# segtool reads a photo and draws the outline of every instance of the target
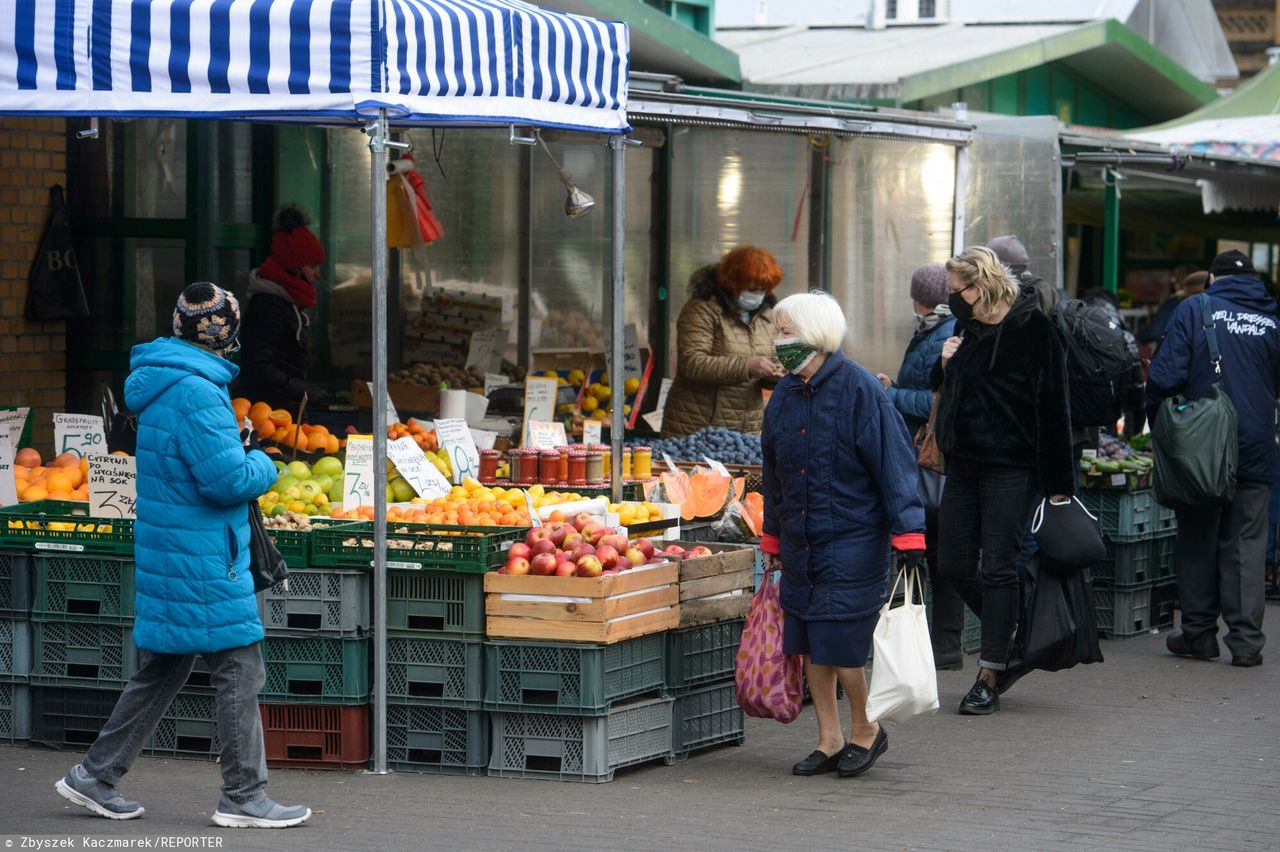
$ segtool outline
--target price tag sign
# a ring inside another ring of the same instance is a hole
[[[0,423],[8,428],[8,443],[13,449],[17,449],[30,411],[30,407],[19,407],[14,411],[0,411]]]
[[[541,526],[543,525],[538,512],[534,505],[533,500],[528,491],[524,490],[524,498],[532,526]]]
[[[641,418],[656,432],[661,432],[663,421],[663,414],[668,394],[673,384],[673,380],[669,378],[663,378],[660,384],[659,393],[656,408],[651,412]]]
[[[505,375],[486,372],[484,380],[484,395],[487,397],[495,389],[510,384],[509,378]]]
[[[490,431],[471,428],[470,432],[478,450],[482,450],[493,449],[496,444],[498,433]]]
[[[526,379],[525,386],[524,415],[522,433],[522,446],[534,446],[530,443],[532,422],[549,422],[554,418],[556,401],[558,390],[558,378],[535,378],[531,377]]]
[[[348,437],[343,488],[343,508],[348,509],[360,506],[374,506],[373,440],[371,436],[352,435]]]
[[[136,459],[131,457],[95,455],[89,457],[89,514],[94,517],[113,518],[136,518]]]
[[[448,494],[451,489],[451,485],[442,473],[429,461],[412,437],[405,437],[388,443],[387,448],[388,457],[393,461],[401,475],[421,498],[434,499]]]
[[[546,422],[534,421],[529,423],[529,438],[526,442],[526,446],[540,449],[555,449],[568,445],[567,435],[563,424],[556,422]]]
[[[435,421],[437,433],[441,448],[445,450],[452,466],[454,484],[460,483],[467,477],[477,478],[479,471],[479,453],[474,439],[465,419],[444,419]]]
[[[662,457],[670,472],[678,472],[678,467],[667,453],[662,453]]]
[[[389,393],[386,400],[386,414],[388,426],[400,422],[400,418]],[[376,396],[372,382],[366,382],[370,392],[371,399],[376,402]]]
[[[602,422],[594,419],[588,419],[583,421],[583,444],[599,444],[602,440]]]
[[[624,328],[624,338],[623,369],[621,373],[624,379],[632,378],[639,379],[643,372],[643,365],[639,343],[637,327],[634,323],[629,323]],[[612,344],[610,332],[607,328],[605,334],[606,339],[605,343],[607,356],[612,358]],[[616,379],[611,379],[614,385],[621,386],[622,382]],[[610,374],[615,377],[619,374],[617,370],[613,369]]]
[[[14,476],[14,448],[10,441],[10,428],[8,423],[0,422],[0,506],[10,506],[16,504],[18,501]]]
[[[106,453],[106,441],[102,417],[98,415],[55,413],[53,417],[54,423],[55,450],[59,454],[72,451],[81,457]]]
[[[508,332],[506,328],[476,331],[471,335],[467,359],[465,363],[466,367],[477,366],[486,372],[495,371],[501,368],[502,355],[508,340]]]
[[[729,476],[729,472],[722,463],[711,459],[704,456],[704,461],[711,467],[712,471],[720,475]]]
[[[1097,449],[1084,449],[1082,452],[1082,458],[1093,459],[1097,459]]]

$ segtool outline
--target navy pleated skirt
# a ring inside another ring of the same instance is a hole
[[[826,621],[805,621],[789,614],[784,615],[783,653],[790,655],[809,655],[812,664],[845,668],[859,668],[865,666],[871,651],[874,631],[880,615],[878,611],[871,615],[858,620]]]

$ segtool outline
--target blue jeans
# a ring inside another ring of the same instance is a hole
[[[210,681],[216,695],[217,730],[221,746],[222,798],[238,805],[264,798],[268,772],[257,695],[266,680],[260,645],[256,644],[204,655],[210,670]],[[100,781],[114,786],[127,773],[154,732],[160,719],[188,680],[197,655],[168,655],[143,651],[140,669],[130,680],[99,735],[82,760],[83,769]]]

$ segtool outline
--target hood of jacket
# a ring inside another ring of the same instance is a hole
[[[729,315],[737,317],[741,315],[741,309],[731,301],[729,296],[720,284],[716,275],[716,265],[710,264],[699,268],[691,275],[688,290],[690,298],[714,301]],[[778,300],[773,293],[768,293],[757,313],[768,317]]]
[[[1261,313],[1276,315],[1277,303],[1258,277],[1247,275],[1232,275],[1214,280],[1208,289],[1211,296],[1228,300],[1243,308]]]
[[[184,379],[196,376],[220,386],[228,386],[239,374],[239,367],[218,355],[176,338],[168,337],[135,346],[131,353],[131,371],[125,383],[125,402],[134,413],[140,413],[167,390]]]
[[[293,300],[288,291],[282,286],[260,274],[259,268],[255,268],[249,271],[249,283],[246,295],[250,297],[262,293],[273,295],[286,300],[293,304]]]

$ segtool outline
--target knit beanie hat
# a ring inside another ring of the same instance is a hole
[[[322,263],[325,258],[325,252],[322,244],[308,226],[309,222],[305,213],[295,205],[286,205],[277,212],[273,226],[271,255],[284,270],[295,270],[303,267]]]
[[[1256,274],[1255,269],[1249,257],[1238,250],[1232,250],[1222,253],[1215,257],[1208,270],[1215,278],[1238,274],[1251,275]]]
[[[986,247],[995,252],[1000,261],[1016,276],[1026,271],[1029,264],[1029,257],[1026,249],[1017,237],[1012,235],[1006,235],[993,238]]]
[[[914,302],[931,308],[947,303],[950,292],[950,274],[942,263],[930,263],[917,268],[911,276],[910,295]]]
[[[232,293],[209,282],[196,282],[185,288],[177,303],[172,322],[174,336],[188,342],[201,345],[215,351],[220,351],[233,343],[238,335],[241,317],[238,301]]]

